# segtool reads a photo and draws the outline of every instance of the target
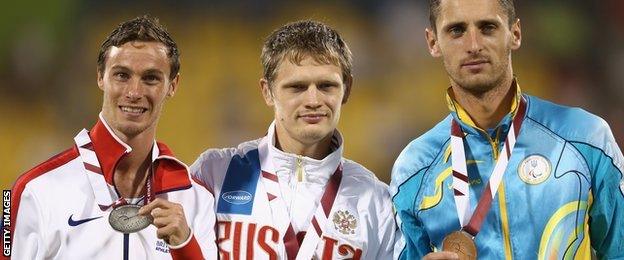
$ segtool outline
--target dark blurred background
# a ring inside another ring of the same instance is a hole
[[[344,108],[339,128],[345,136],[346,156],[373,170],[381,180],[388,182],[393,161],[407,143],[431,127],[448,113],[444,97],[448,82],[440,61],[429,56],[424,39],[424,29],[428,24],[427,1],[100,1],[58,0],[39,3],[12,1],[3,4],[0,26],[0,154],[2,165],[0,184],[9,189],[18,175],[73,144],[73,136],[82,128],[91,129],[101,108],[101,93],[96,84],[96,55],[102,41],[119,22],[144,14],[157,15],[177,41],[182,53],[181,84],[176,96],[166,104],[156,137],[168,144],[183,161],[190,164],[205,148],[234,146],[242,141],[262,137],[272,119],[272,110],[264,105],[257,83],[262,73],[259,57],[263,39],[275,28],[289,21],[312,18],[326,22],[341,32],[353,51],[355,80],[352,96]],[[521,49],[513,54],[514,68],[523,91],[563,104],[582,107],[606,119],[620,144],[624,144],[624,86],[624,15],[624,0],[589,1],[585,0],[524,0],[516,2],[517,12],[522,22],[523,41]]]

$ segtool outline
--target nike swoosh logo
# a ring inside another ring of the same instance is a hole
[[[102,216],[90,218],[79,220],[72,220],[73,214],[69,217],[68,221],[68,225],[71,226],[77,226],[93,220],[101,218]]]

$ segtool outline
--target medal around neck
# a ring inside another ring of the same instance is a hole
[[[457,253],[460,260],[477,260],[477,250],[474,241],[471,236],[464,231],[456,231],[449,234],[444,238],[443,243],[443,251],[447,251]]]
[[[137,232],[145,228],[150,225],[153,221],[153,217],[150,215],[138,215],[138,212],[141,206],[135,205],[123,205],[113,209],[109,216],[109,223],[113,229],[119,232],[126,234]]]

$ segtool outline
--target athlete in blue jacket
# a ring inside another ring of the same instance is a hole
[[[514,78],[511,63],[511,51],[520,48],[521,33],[519,20],[515,18],[513,2],[509,0],[430,0],[432,29],[426,29],[426,37],[432,56],[442,58],[451,82],[447,97],[451,113],[431,130],[408,144],[396,161],[392,174],[391,191],[398,221],[404,237],[395,247],[395,259],[456,259],[464,256],[482,259],[590,259],[593,250],[599,258],[624,259],[624,158],[606,122],[600,118],[581,109],[560,106],[523,93]]]

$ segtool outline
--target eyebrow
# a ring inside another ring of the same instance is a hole
[[[479,20],[476,22],[477,26],[482,26],[486,24],[489,24],[500,25],[500,24],[499,20],[495,19],[481,19],[483,20]],[[449,29],[457,26],[466,27],[468,26],[468,23],[464,22],[451,22],[443,27],[443,31],[448,31]]]
[[[130,69],[128,67],[120,65],[116,65],[112,67],[111,66],[111,70],[119,70],[130,71]]]
[[[482,26],[486,24],[489,24],[500,25],[500,24],[499,20],[495,19],[485,19],[477,21],[477,25]]]
[[[312,83],[319,84],[338,84],[341,82],[333,79],[327,79],[323,78],[325,79],[313,80],[315,81],[301,80],[297,80],[287,81],[283,83],[283,86],[303,85],[307,85],[306,86]]]
[[[297,80],[293,80],[289,81],[284,81],[282,85],[286,87],[288,86],[301,85],[308,85],[309,83],[309,81]]]
[[[143,72],[140,74],[147,75],[145,74],[149,75],[149,74],[153,75],[157,75],[161,76],[165,73],[158,69],[148,69]],[[129,72],[132,71],[131,69],[125,66],[121,65],[113,65],[115,66],[111,67],[111,70],[121,70],[125,72]]]
[[[160,70],[158,69],[149,69],[147,70],[142,74],[153,74],[151,75],[155,74],[161,76],[165,74]]]

